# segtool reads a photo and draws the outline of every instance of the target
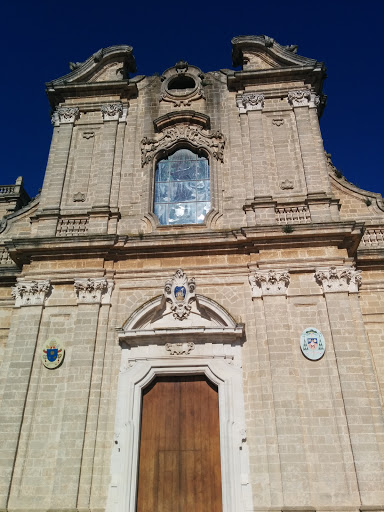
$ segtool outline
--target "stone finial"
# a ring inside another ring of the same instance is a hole
[[[254,271],[249,276],[249,281],[252,292],[252,297],[261,297],[265,295],[286,295],[290,281],[290,277],[289,272],[278,270],[270,270],[268,271]]]
[[[240,96],[238,96],[236,100],[238,109],[239,109],[239,113],[245,113],[249,111],[262,110],[264,106],[264,94],[254,93],[250,93],[245,93]]]
[[[22,306],[43,305],[46,298],[51,289],[50,281],[46,280],[37,280],[35,281],[19,281],[12,289],[12,295],[15,300],[15,306],[18,307]]]
[[[352,267],[340,267],[332,266],[332,267],[317,270],[314,275],[318,284],[322,286],[324,293],[331,292],[342,292],[357,293],[362,280],[361,271],[357,270]]]
[[[194,278],[188,279],[186,275],[182,269],[178,269],[172,278],[166,282],[164,289],[164,296],[167,303],[169,303],[175,319],[183,320],[189,316],[192,306],[192,302],[196,300],[195,293],[195,289],[196,287]]]
[[[289,91],[288,96],[288,102],[294,107],[308,106],[310,101],[311,101],[311,92],[307,89],[303,89],[305,90],[299,90]]]
[[[108,303],[114,286],[113,281],[109,281],[105,278],[81,278],[75,280],[74,285],[75,290],[78,298],[78,303]]]
[[[101,106],[101,111],[103,116],[103,120],[106,121],[110,121],[119,120],[119,119],[123,114],[123,108],[122,104],[118,102],[119,103],[113,103],[105,104]]]

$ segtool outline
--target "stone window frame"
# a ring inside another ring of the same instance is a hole
[[[155,219],[157,227],[170,229],[175,227],[206,226],[208,218],[213,209],[213,202],[212,198],[213,194],[212,179],[212,157],[206,148],[200,148],[188,142],[180,142],[168,149],[159,151],[154,157],[151,181],[152,185],[151,192],[151,213]],[[188,150],[200,157],[206,158],[208,162],[210,187],[210,209],[205,216],[203,222],[199,223],[173,224],[161,224],[156,214],[154,212],[156,179],[156,169],[159,162],[168,158],[176,152],[183,149]]]

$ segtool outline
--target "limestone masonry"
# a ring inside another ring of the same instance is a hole
[[[14,185],[0,185],[0,512],[135,512],[138,492],[142,395],[151,382],[164,376],[205,375],[218,392],[222,503],[216,510],[172,508],[164,497],[156,512],[275,512],[279,511],[384,512],[384,204],[380,194],[364,191],[345,180],[324,150],[319,121],[326,99],[322,92],[325,64],[297,55],[297,46],[282,46],[268,36],[240,36],[232,39],[232,64],[241,71],[226,69],[204,73],[197,67],[182,60],[159,76],[137,76],[132,47],[123,45],[101,49],[83,63],[71,63],[71,73],[47,83],[47,93],[52,110],[53,138],[41,194],[30,201],[20,177]],[[156,496],[165,496],[177,478],[170,473],[153,491]],[[188,482],[201,478],[201,493],[211,476],[193,473]]]

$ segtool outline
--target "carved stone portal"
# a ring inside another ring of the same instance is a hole
[[[187,318],[192,308],[191,304],[196,300],[195,293],[195,289],[196,287],[194,277],[188,280],[186,275],[182,269],[178,269],[172,279],[167,281],[165,285],[164,292],[165,299],[171,306],[174,318],[181,320]]]

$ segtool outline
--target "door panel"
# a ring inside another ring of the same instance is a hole
[[[217,389],[203,375],[189,377],[170,377],[158,378],[143,392],[137,512],[222,512],[219,425],[218,396]]]

